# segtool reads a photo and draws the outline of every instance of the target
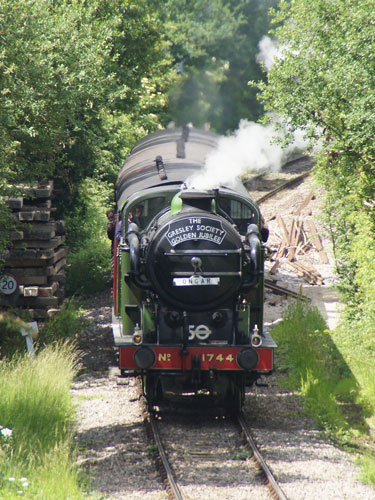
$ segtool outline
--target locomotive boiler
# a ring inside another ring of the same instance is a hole
[[[217,148],[218,136],[210,132],[187,127],[164,130],[150,134],[136,144],[119,173],[116,185],[116,198],[119,220],[114,256],[114,286],[113,329],[114,341],[119,350],[119,365],[122,375],[138,374],[142,377],[144,393],[150,407],[185,396],[197,395],[232,413],[238,412],[244,402],[245,387],[252,384],[262,375],[272,372],[275,343],[263,324],[264,279],[263,275],[266,233],[258,206],[251,199],[240,182],[235,188],[222,185],[215,189],[199,190],[186,187],[185,181],[204,168],[206,157]]]

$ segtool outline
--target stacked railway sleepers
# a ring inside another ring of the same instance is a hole
[[[59,306],[64,295],[66,259],[68,248],[65,244],[65,226],[64,221],[53,219],[54,208],[52,207],[53,193],[53,181],[48,181],[26,190],[24,196],[9,198],[7,202],[18,222],[17,229],[11,233],[12,245],[5,256],[5,267],[1,273],[12,275],[18,283],[18,289],[14,295],[7,297],[0,295],[0,306],[4,308],[10,305],[18,308],[27,309],[31,319],[43,320],[53,313]]]

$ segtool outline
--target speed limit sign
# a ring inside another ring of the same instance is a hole
[[[11,295],[15,293],[18,289],[18,284],[17,280],[14,275],[8,274],[7,275],[3,275],[0,279],[0,293],[2,293],[6,295]]]

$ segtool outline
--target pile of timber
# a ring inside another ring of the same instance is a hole
[[[276,215],[267,220],[277,220],[279,231],[274,233],[279,240],[279,244],[275,252],[272,254],[271,259],[274,263],[270,271],[272,275],[278,270],[281,264],[285,264],[298,275],[311,284],[319,285],[323,283],[323,277],[311,264],[299,261],[299,256],[305,255],[311,250],[317,251],[321,264],[328,264],[328,257],[323,247],[323,243],[315,224],[311,217],[305,215],[301,215],[303,211],[314,197],[314,193],[311,192],[292,215],[288,228],[284,218],[279,215]]]
[[[65,225],[63,220],[55,220],[52,216],[55,209],[52,207],[53,191],[53,182],[49,181],[26,190],[26,195],[8,199],[7,202],[15,218],[19,223],[16,230],[11,233],[12,245],[6,255],[5,266],[1,274],[8,273],[14,276],[17,280],[19,287],[17,294],[11,301],[12,307],[27,309],[32,319],[45,319],[58,308],[64,295],[66,258],[69,249],[65,244]],[[1,306],[9,306],[9,299],[2,297],[0,301]]]

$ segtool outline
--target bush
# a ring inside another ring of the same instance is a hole
[[[97,180],[85,179],[80,188],[80,198],[81,202],[77,207],[75,213],[67,218],[67,226],[70,250],[67,271],[67,295],[79,294],[85,296],[98,292],[109,286],[111,278],[111,260],[110,241],[107,236],[106,230],[107,226],[106,210],[109,206],[110,192],[108,185]]]
[[[288,308],[282,322],[272,330],[272,334],[279,345],[279,351],[281,355],[280,367],[288,373],[287,383],[288,387],[299,391],[304,398],[307,411],[315,418],[318,424],[322,429],[332,431],[339,435],[348,430],[349,426],[340,408],[344,404],[354,403],[358,397],[358,385],[348,366],[335,345],[323,319],[317,308],[313,308],[300,301]]]
[[[67,271],[67,295],[77,294],[83,296],[87,296],[96,293],[105,289],[111,284],[111,264],[110,247],[93,240],[84,242],[84,247],[69,258],[69,265]]]
[[[18,352],[25,352],[26,349],[25,340],[21,333],[21,327],[25,324],[18,314],[18,311],[13,311],[11,312],[6,312],[0,313],[0,350],[2,355],[5,356],[11,355]]]
[[[82,331],[85,326],[86,322],[81,316],[81,310],[79,305],[74,299],[64,301],[62,308],[45,323],[40,329],[38,339],[38,343],[43,344],[48,344],[55,341],[75,337]]]

